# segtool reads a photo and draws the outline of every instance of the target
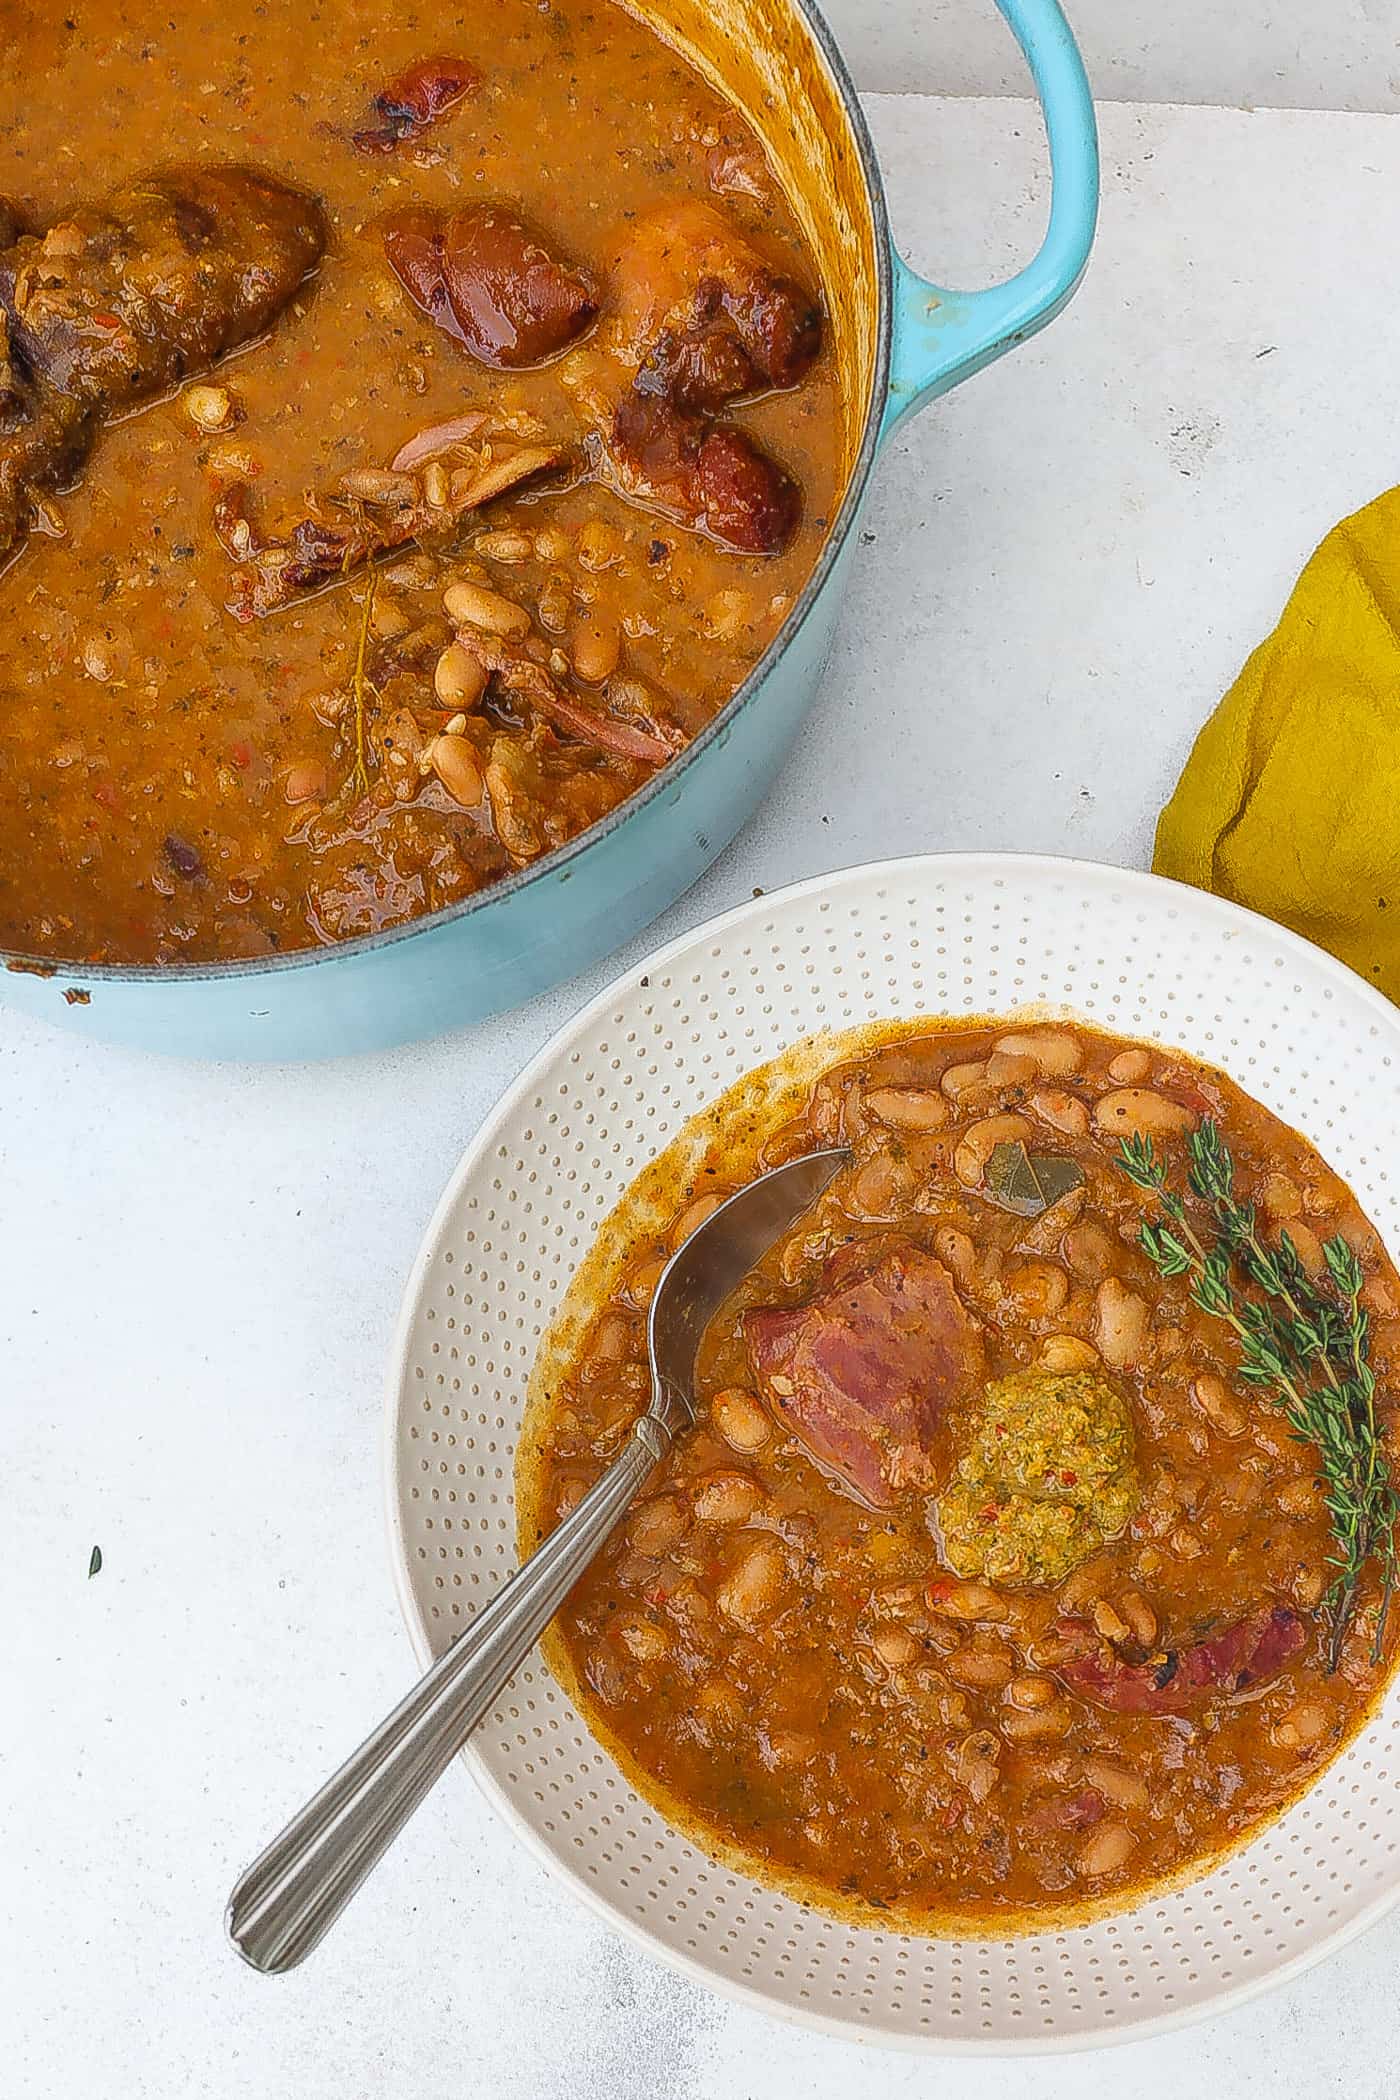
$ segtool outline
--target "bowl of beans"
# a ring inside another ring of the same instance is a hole
[[[616,1924],[704,1983],[812,2024],[919,2049],[1079,2048],[1184,2020],[1257,1992],[1360,1929],[1395,1900],[1400,1746],[1390,1439],[1400,1363],[1400,1204],[1390,1183],[1400,1018],[1369,986],[1303,941],[1226,903],[1148,876],[1032,857],[951,855],[859,867],[753,901],[652,956],[561,1030],[487,1120],[443,1198],[407,1290],[390,1385],[391,1494],[400,1595],[421,1655],[434,1655],[599,1476],[646,1402],[645,1311],[667,1257],[725,1197],[773,1164],[839,1143],[850,1160],[710,1321],[696,1362],[696,1415],[472,1743],[473,1772],[539,1856]]]

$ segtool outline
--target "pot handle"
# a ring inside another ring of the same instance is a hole
[[[1005,283],[980,291],[953,291],[925,281],[894,253],[894,323],[889,392],[881,435],[884,440],[907,417],[1049,323],[1073,295],[1085,268],[1094,236],[1098,202],[1098,146],[1093,104],[1081,57],[1057,0],[995,0],[1028,61],[1042,110],[1051,162],[1052,186],[1049,224],[1035,259]]]

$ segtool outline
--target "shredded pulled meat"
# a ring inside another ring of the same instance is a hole
[[[648,726],[597,710],[567,693],[547,669],[523,651],[516,651],[470,627],[460,627],[457,638],[494,678],[499,688],[573,738],[599,750],[654,768],[663,765],[686,744],[681,732]]]
[[[1182,1713],[1205,1704],[1212,1696],[1239,1691],[1273,1677],[1306,1644],[1307,1630],[1300,1616],[1286,1605],[1265,1607],[1192,1644],[1164,1649],[1138,1662],[1129,1661],[1095,1636],[1094,1629],[1082,1621],[1062,1622],[1061,1633],[1084,1642],[1088,1651],[1060,1666],[1058,1674],[1070,1689],[1110,1710],[1133,1713]]]
[[[379,555],[420,540],[450,536],[465,516],[525,482],[560,466],[564,456],[556,446],[524,446],[487,456],[449,472],[440,466],[437,486],[429,488],[426,476],[396,469],[351,469],[334,491],[308,498],[306,513],[279,535],[265,535],[257,521],[250,484],[239,481],[222,488],[214,503],[214,527],[221,545],[237,564],[227,608],[241,622],[265,616]]]

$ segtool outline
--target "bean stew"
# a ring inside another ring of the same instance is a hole
[[[360,0],[238,0],[203,10],[104,0],[68,9],[26,0],[8,10],[0,100],[0,948],[39,958],[125,964],[253,958],[373,933],[464,900],[578,835],[651,779],[714,717],[765,651],[810,573],[840,494],[847,440],[837,376],[838,319],[778,178],[748,121],[651,28],[608,0],[430,4],[398,17]]]
[[[693,1123],[623,1198],[542,1351],[516,1468],[521,1552],[532,1549],[595,1480],[648,1400],[644,1313],[666,1258],[725,1195],[781,1159],[844,1142],[853,1159],[714,1319],[700,1347],[696,1429],[680,1440],[561,1612],[546,1646],[551,1666],[639,1790],[712,1856],[837,1914],[930,1932],[1027,1930],[1131,1904],[1147,1890],[1201,1871],[1283,1809],[1362,1726],[1397,1656],[1389,1450],[1400,1348],[1400,1278],[1353,1196],[1313,1149],[1224,1075],[1180,1053],[1059,1021],[891,1025],[804,1047],[741,1082]]]

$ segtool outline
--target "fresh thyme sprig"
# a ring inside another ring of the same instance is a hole
[[[353,758],[351,781],[354,791],[362,795],[368,791],[368,725],[370,697],[378,697],[376,688],[368,676],[366,666],[377,584],[377,574],[372,564],[367,571],[365,588],[361,601],[356,657],[351,680],[351,695],[353,710]]]
[[[1318,1481],[1332,1523],[1334,1578],[1325,1600],[1331,1623],[1329,1663],[1335,1669],[1363,1570],[1373,1559],[1380,1570],[1381,1592],[1372,1659],[1379,1660],[1397,1569],[1396,1527],[1400,1509],[1377,1424],[1375,1377],[1368,1360],[1369,1318],[1359,1300],[1364,1278],[1354,1251],[1340,1234],[1323,1245],[1332,1290],[1311,1279],[1286,1228],[1272,1247],[1261,1236],[1254,1205],[1236,1199],[1233,1160],[1215,1121],[1207,1119],[1188,1139],[1188,1189],[1204,1209],[1214,1236],[1203,1238],[1188,1214],[1186,1198],[1167,1184],[1168,1167],[1146,1135],[1120,1141],[1120,1166],[1137,1187],[1156,1196],[1162,1215],[1141,1225],[1140,1245],[1164,1278],[1188,1277],[1192,1302],[1233,1329],[1239,1345],[1241,1381],[1276,1394],[1296,1439],[1313,1444],[1319,1459]],[[1263,1295],[1245,1296],[1237,1279]]]

